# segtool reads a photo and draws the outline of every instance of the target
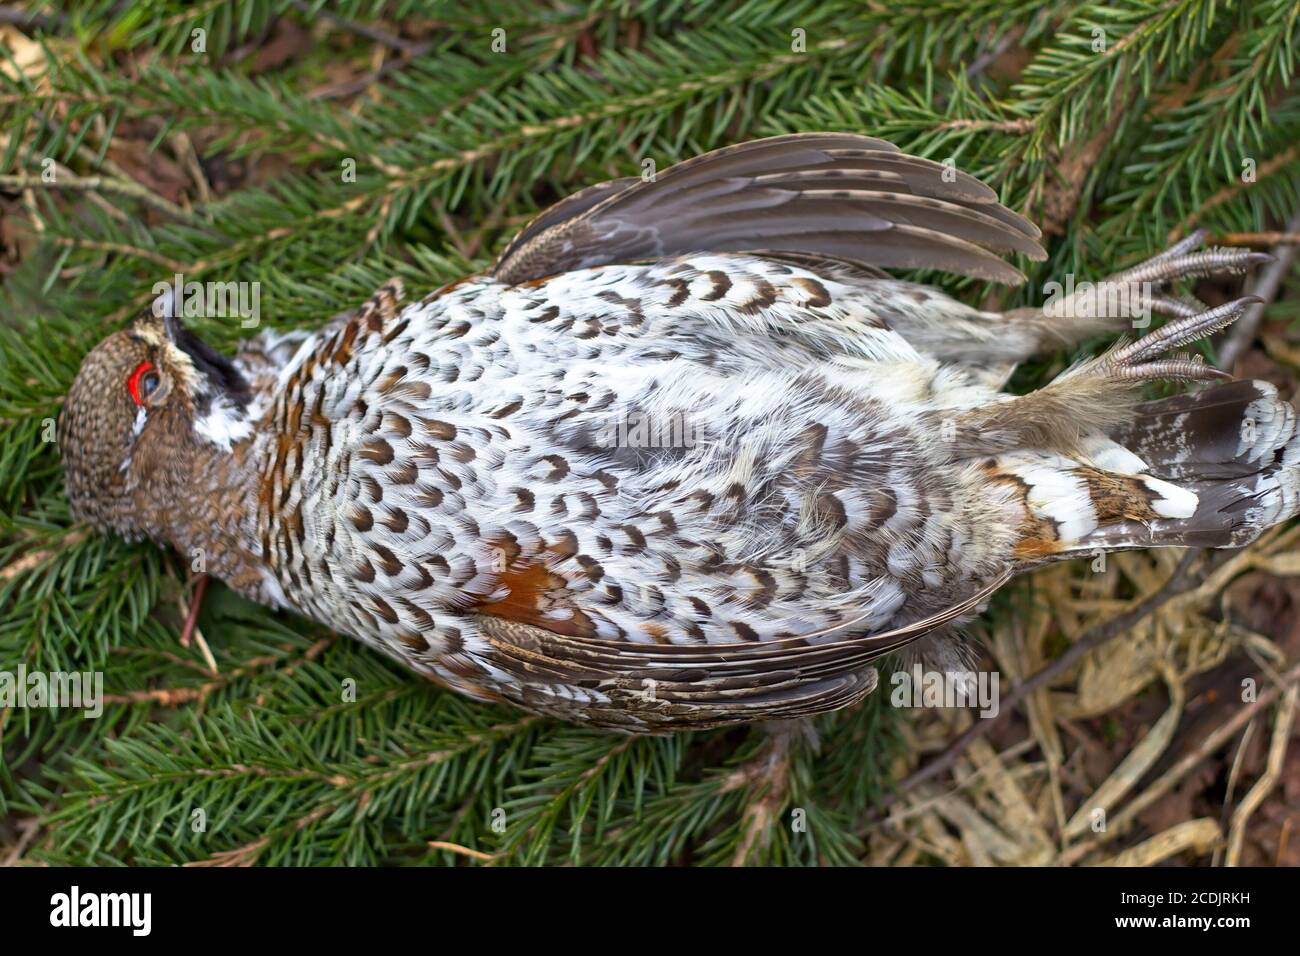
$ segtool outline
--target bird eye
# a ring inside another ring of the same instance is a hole
[[[151,362],[146,361],[140,364],[133,372],[128,381],[128,389],[134,401],[138,405],[143,406],[152,393],[159,387],[161,380],[159,373]]]

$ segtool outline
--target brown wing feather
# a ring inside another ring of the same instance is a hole
[[[550,696],[545,688],[563,685],[600,692],[610,703],[584,706],[583,712],[593,723],[617,729],[663,731],[720,726],[757,720],[809,716],[848,706],[870,693],[877,680],[871,662],[972,611],[1010,578],[1009,574],[931,616],[890,631],[821,643],[810,643],[810,636],[721,645],[622,642],[568,635],[497,616],[478,616],[479,630],[493,646],[493,664],[517,676],[521,687],[504,691],[522,705],[545,713],[550,709],[571,719],[573,712],[565,692]]]
[[[1037,260],[1045,258],[1036,228],[998,202],[996,193],[969,175],[932,161],[906,155],[885,141],[849,134],[812,133],[774,137],[725,148],[676,164],[650,181],[623,179],[585,190],[547,210],[511,242],[491,272],[503,282],[514,284],[584,267],[695,252],[750,252],[761,250],[830,257],[872,266],[939,270],[1009,283],[1023,282],[1023,275],[998,255],[1015,252]]]
[[[548,230],[566,221],[580,216],[593,206],[640,181],[639,177],[626,177],[586,187],[549,207],[528,223],[510,242],[498,258],[497,265],[513,257],[520,248]]]

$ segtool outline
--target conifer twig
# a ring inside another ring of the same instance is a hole
[[[1296,257],[1298,246],[1289,243],[1276,246],[1272,251],[1275,260],[1268,265],[1250,292],[1262,300],[1251,306],[1229,331],[1225,340],[1218,353],[1219,367],[1226,370],[1232,368],[1254,339],[1266,308],[1278,295]],[[1287,233],[1300,233],[1300,212],[1296,212],[1287,227]]]
[[[117,193],[145,203],[175,218],[186,220],[193,219],[192,214],[133,181],[128,181],[102,176],[80,177],[68,171],[60,173],[54,180],[47,180],[39,176],[25,175],[0,175],[0,188],[9,190],[44,189]]]
[[[1168,240],[1171,244],[1182,235],[1190,234],[1205,213],[1234,199],[1249,183],[1234,181],[1211,196],[1199,205],[1181,225],[1170,232]],[[1256,171],[1255,182],[1259,181],[1300,158],[1300,143],[1287,149],[1259,165]]]
[[[61,550],[76,544],[85,539],[90,532],[82,526],[70,530],[62,536],[57,546],[27,553],[0,569],[0,583],[4,583],[30,571],[55,555]]]

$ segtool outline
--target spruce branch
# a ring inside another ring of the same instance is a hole
[[[63,189],[77,191],[105,192],[117,194],[146,203],[173,217],[180,219],[192,219],[190,213],[137,183],[132,181],[100,176],[79,177],[69,171],[63,171],[55,180],[45,180],[42,176],[24,175],[0,175],[0,189],[22,190],[31,189]]]
[[[817,720],[821,750],[789,745],[776,760],[761,732],[723,731],[648,740],[617,738],[466,701],[420,682],[365,648],[211,586],[201,613],[213,665],[175,642],[184,587],[155,548],[109,541],[74,524],[63,494],[57,445],[42,437],[87,350],[150,300],[153,281],[173,275],[261,282],[266,328],[312,327],[355,307],[392,274],[425,291],[484,268],[495,248],[542,207],[585,185],[763,134],[828,129],[867,133],[981,177],[1032,219],[1057,189],[1059,234],[1033,277],[1106,274],[1202,223],[1222,240],[1274,246],[1300,204],[1295,3],[960,1],[864,5],[843,0],[755,0],[741,4],[461,5],[414,0],[399,7],[413,22],[395,31],[396,7],[359,0],[242,0],[122,5],[92,0],[74,22],[64,4],[42,7],[60,35],[44,40],[40,75],[0,70],[0,188],[23,195],[7,211],[26,226],[0,263],[0,669],[102,670],[109,696],[99,721],[50,710],[0,711],[0,812],[24,818],[22,861],[101,864],[604,865],[854,864],[863,860],[866,822],[894,786],[906,720],[879,692],[856,708]],[[281,21],[328,20],[288,58],[265,70],[251,56]],[[147,163],[168,166],[167,143],[196,192],[188,210],[153,189]],[[226,350],[247,330],[200,318],[195,330]],[[1061,355],[1021,370],[1019,388],[1072,359]],[[1259,160],[1254,183],[1239,181],[1240,154]],[[32,173],[53,159],[60,184],[37,183]],[[509,37],[505,53],[493,53],[486,38],[499,26]],[[976,282],[941,279],[976,303]],[[807,32],[804,53],[791,48],[795,26]],[[194,809],[206,812],[206,832],[191,827]],[[784,825],[796,809],[807,829]]]

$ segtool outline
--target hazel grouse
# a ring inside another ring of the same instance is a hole
[[[633,177],[590,187],[546,210],[510,243],[492,268],[405,305],[398,283],[387,284],[361,309],[318,330],[259,335],[227,358],[184,329],[165,300],[89,352],[65,402],[60,441],[74,513],[111,532],[204,553],[208,569],[249,599],[311,616],[466,694],[592,724],[642,733],[810,715],[856,703],[875,686],[874,659],[917,640],[937,666],[957,668],[950,632],[1014,574],[1077,554],[1155,546],[1239,547],[1300,509],[1300,446],[1293,409],[1266,383],[1227,380],[1187,395],[1142,402],[1138,387],[1151,380],[1215,381],[1229,376],[1173,351],[1226,326],[1254,300],[1246,297],[1214,309],[1160,291],[1170,279],[1247,269],[1259,253],[1198,249],[1200,234],[1092,290],[1137,289],[1141,307],[1173,317],[1156,331],[1075,367],[1024,397],[1001,391],[1016,362],[1130,324],[1131,313],[1083,307],[1079,294],[1038,309],[980,312],[932,288],[889,277],[881,268],[933,269],[1012,284],[1024,278],[1002,255],[1044,258],[1037,231],[974,178],[862,135],[806,134],[754,141],[682,162],[648,181]]]

